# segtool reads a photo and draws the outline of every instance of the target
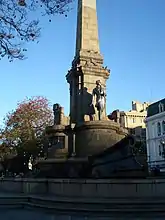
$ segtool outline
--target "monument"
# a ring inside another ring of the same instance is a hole
[[[87,157],[100,152],[115,144],[126,136],[126,134],[123,128],[121,128],[119,124],[109,120],[106,114],[106,82],[110,75],[110,70],[103,66],[103,57],[100,52],[99,44],[96,0],[78,0],[76,48],[74,57],[71,68],[66,75],[66,79],[69,84],[70,90],[70,116],[68,122],[63,120],[64,116],[63,109],[59,104],[54,104],[54,126],[50,128],[48,132],[51,144],[57,150],[57,143],[62,140],[61,144],[64,148],[56,151],[60,152],[68,152],[68,157],[74,156],[77,157]],[[60,157],[64,154],[60,154]]]
[[[113,145],[117,142],[124,138],[126,134],[119,124],[112,121],[108,120],[106,113],[106,82],[110,75],[110,70],[103,66],[103,57],[100,52],[99,44],[96,0],[79,0],[78,3],[77,28],[76,45],[75,57],[74,57],[71,68],[66,76],[67,81],[70,87],[70,125],[75,125],[74,131],[75,135],[75,151],[77,157],[85,157],[99,152]]]
[[[69,176],[73,167],[74,173],[79,177],[80,170],[87,175],[84,167],[88,167],[90,157],[104,151],[114,145],[125,137],[128,133],[119,125],[121,124],[109,120],[106,114],[106,82],[110,75],[110,70],[103,66],[103,57],[100,52],[99,43],[96,4],[96,0],[78,0],[77,32],[76,43],[76,49],[71,68],[66,75],[66,79],[69,84],[70,90],[70,114],[67,122],[65,115],[64,114],[64,109],[59,104],[55,104],[53,108],[54,114],[54,125],[48,128],[46,132],[48,136],[49,144],[49,154],[48,159],[40,163],[41,167],[51,167],[52,173],[59,174],[55,176]],[[79,170],[75,172],[75,168]],[[54,158],[53,162],[51,158]]]
[[[97,16],[96,5],[96,0],[79,0],[78,3],[77,29],[76,43],[76,47],[75,56],[73,61],[71,70],[67,73],[66,79],[70,86],[70,117],[71,122],[76,124],[84,121],[99,120],[99,116],[97,113],[96,104],[96,99],[93,100],[93,104],[91,105],[93,97],[92,98],[92,93],[96,85],[99,80],[102,86],[106,92],[106,80],[109,78],[110,72],[108,69],[103,67],[103,57],[100,53],[99,45],[98,30]],[[106,104],[102,112],[102,118],[106,118]]]

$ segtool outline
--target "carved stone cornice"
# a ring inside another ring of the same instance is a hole
[[[106,69],[103,67],[86,66],[82,66],[82,72],[86,75],[88,75],[99,76],[97,77],[101,76],[106,79],[108,79],[110,75],[110,70]]]
[[[101,66],[102,66],[103,62],[103,56],[101,54],[92,52],[90,51],[80,51],[79,55],[77,56],[75,56],[74,61],[73,59],[72,66],[78,65],[76,64],[78,63],[80,64],[86,62],[90,62],[94,64],[94,65]]]
[[[67,75],[66,76],[67,82],[70,83],[72,77],[77,76],[81,74],[97,76],[99,77],[101,76],[106,79],[108,79],[110,75],[110,70],[105,67],[102,66],[103,60],[102,56],[99,54],[94,54],[97,56],[93,56],[92,57],[93,53],[84,52],[83,50],[83,54],[81,57],[75,58],[73,62],[72,63],[72,68],[69,70]]]
[[[110,75],[110,70],[107,69],[103,67],[94,66],[90,66],[84,65],[85,66],[81,66],[81,74],[90,75],[96,76],[100,77],[101,76],[106,79],[108,79]],[[66,76],[67,82],[70,83],[72,78],[73,77],[80,74],[79,71],[78,72],[76,68],[72,68],[69,72],[68,70],[68,74]]]

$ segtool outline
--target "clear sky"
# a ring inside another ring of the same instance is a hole
[[[116,109],[125,110],[131,109],[131,100],[146,101],[155,101],[164,98],[165,68],[165,1],[161,0],[97,0],[100,43],[101,51],[105,59],[105,65],[111,69],[111,75],[107,83],[107,114]],[[74,56],[75,49],[77,0],[73,6],[73,10],[69,13],[67,19],[63,16],[57,16],[53,18],[51,23],[48,22],[49,18],[42,18],[41,22],[42,32],[39,44],[34,43],[27,45],[28,51],[27,55],[28,59],[24,61],[15,61],[11,63],[4,59],[0,63],[0,80],[1,84],[0,91],[0,120],[9,111],[15,108],[18,101],[30,96],[41,95],[45,96],[53,103],[59,103],[64,107],[67,115],[69,111],[69,88],[65,78],[66,73],[71,66],[71,63]]]

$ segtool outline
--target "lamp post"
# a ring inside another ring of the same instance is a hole
[[[72,142],[73,140],[72,145],[72,157],[75,157],[76,155],[75,142],[76,141],[75,138],[75,134],[74,127],[75,129],[75,124],[71,124],[72,134],[72,139],[73,137]]]

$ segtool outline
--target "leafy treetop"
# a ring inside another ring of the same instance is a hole
[[[26,149],[27,147],[28,149],[29,145],[33,148],[40,142],[43,137],[44,133],[46,127],[53,124],[53,114],[51,108],[49,107],[49,103],[47,99],[41,96],[42,97],[38,96],[37,97],[27,98],[23,101],[19,103],[15,111],[11,112],[7,114],[4,120],[4,125],[5,125],[3,130],[1,133],[3,141],[12,147],[24,145]]]

